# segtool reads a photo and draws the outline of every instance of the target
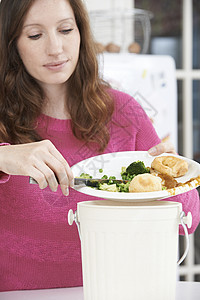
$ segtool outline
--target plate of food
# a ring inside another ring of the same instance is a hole
[[[87,179],[86,181],[94,183],[89,186],[82,184],[74,184],[74,189],[85,194],[101,198],[113,200],[122,200],[134,202],[158,200],[180,194],[196,188],[200,185],[200,164],[195,161],[182,156],[166,153],[164,153],[158,156],[150,156],[147,151],[125,151],[123,152],[117,152],[100,155],[86,159],[72,166],[72,170],[77,181]]]

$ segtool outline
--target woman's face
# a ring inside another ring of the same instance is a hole
[[[78,61],[80,44],[80,35],[77,27],[73,11],[67,0],[35,0],[33,4],[28,12],[24,22],[22,32],[17,43],[18,51],[26,69],[41,85],[57,84],[61,84],[67,81],[74,71]]]

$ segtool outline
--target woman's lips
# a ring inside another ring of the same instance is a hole
[[[55,62],[49,63],[44,65],[44,67],[50,70],[56,71],[60,70],[66,65],[67,61],[63,61],[59,62]]]

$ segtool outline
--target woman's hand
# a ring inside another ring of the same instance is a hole
[[[177,154],[172,143],[170,142],[161,142],[161,143],[153,147],[148,150],[148,153],[153,156],[159,155],[163,153],[170,153]]]
[[[67,162],[64,158],[52,143],[48,140],[43,140],[43,141],[24,144],[16,145],[0,146],[0,170],[7,174],[14,175],[20,175],[29,176],[35,179],[38,183],[40,188],[43,189],[49,186],[52,191],[56,191],[58,187],[58,180],[63,193],[63,194],[67,196],[69,192],[68,187],[73,185],[73,174]]]

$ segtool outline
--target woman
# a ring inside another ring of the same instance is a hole
[[[128,95],[111,89],[98,75],[98,67],[93,40],[91,34],[87,14],[81,0],[2,0],[0,4],[0,138],[1,145],[0,150],[0,232],[1,236],[0,253],[0,291],[13,290],[77,286],[82,285],[80,245],[76,227],[67,227],[66,216],[69,208],[76,209],[76,202],[95,199],[94,197],[85,196],[69,188],[73,186],[73,176],[70,166],[86,158],[102,153],[131,150],[151,150],[156,154],[174,151],[168,144],[161,144],[149,119],[137,102]],[[195,230],[199,220],[199,199],[196,190],[174,198],[172,200],[182,202],[185,212],[192,210],[194,221],[191,233]],[[39,185],[29,185],[29,176],[33,177]],[[58,187],[57,177],[60,184]]]

